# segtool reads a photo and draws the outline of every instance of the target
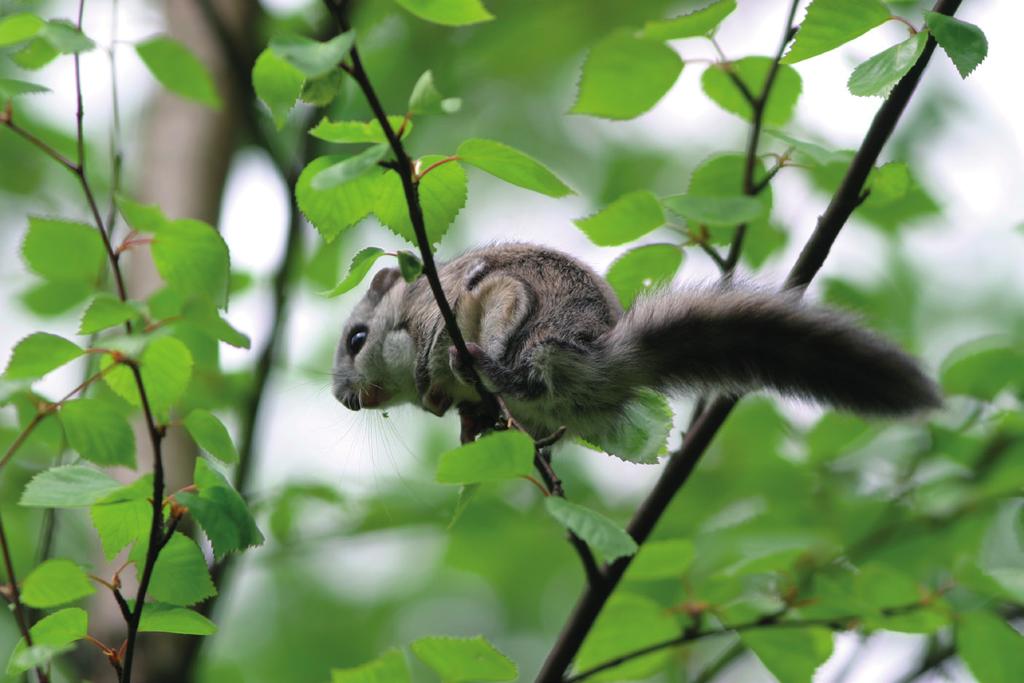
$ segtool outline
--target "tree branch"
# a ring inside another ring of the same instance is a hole
[[[685,631],[679,636],[652,644],[621,655],[565,679],[564,683],[577,683],[599,673],[616,667],[634,659],[665,649],[694,642],[708,637],[763,628],[791,628],[828,627],[835,631],[846,630],[856,625],[864,615],[849,615],[837,617],[810,619],[783,620],[789,611],[789,607],[779,612],[752,621],[705,630]],[[895,616],[910,613],[927,606],[927,600],[920,600],[915,602],[880,610],[881,616]]]
[[[0,518],[0,549],[10,589],[10,600],[13,613],[19,629],[27,646],[32,647],[33,641],[25,614],[25,609],[20,597],[20,593],[7,539],[1,517]],[[48,683],[49,677],[42,667],[38,666],[34,668],[40,683]]]
[[[845,222],[859,203],[866,179],[913,93],[935,48],[935,40],[930,36],[925,49],[915,65],[894,89],[878,111],[848,171],[786,280],[786,289],[802,289],[808,284],[821,267]],[[675,495],[687,481],[711,441],[739,398],[724,396],[715,399],[688,431],[681,447],[670,458],[655,486],[636,512],[628,530],[639,545],[645,541]],[[537,683],[559,683],[601,610],[621,579],[632,558],[624,557],[605,567],[602,581],[586,589],[575,607],[538,675]],[[962,0],[939,0],[933,8],[938,14],[953,15]]]
[[[792,0],[787,18],[783,35],[759,94],[750,102],[752,110],[752,123],[747,143],[743,182],[743,193],[748,196],[756,196],[767,186],[767,182],[757,184],[754,179],[758,150],[763,124],[765,108],[781,65],[781,60],[786,47],[797,30],[793,25],[799,0]],[[723,271],[726,277],[730,277],[738,264],[748,225],[744,223],[737,227],[736,232],[725,260]]]
[[[415,234],[423,266],[423,273],[428,282],[445,324],[446,330],[488,415],[498,419],[501,412],[496,398],[483,384],[478,374],[440,280],[427,233],[412,163],[400,139],[391,125],[378,96],[363,66],[357,47],[353,45],[349,54],[351,65],[349,72],[360,87],[376,119],[380,123],[396,161],[396,171],[400,177],[411,223]],[[343,32],[351,29],[343,6],[331,0],[322,0]]]

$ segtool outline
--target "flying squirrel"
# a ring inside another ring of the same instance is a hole
[[[733,395],[764,389],[868,416],[908,416],[941,405],[941,393],[913,359],[892,342],[862,326],[845,313],[803,302],[797,294],[726,283],[686,288],[659,288],[640,295],[626,312],[607,282],[589,267],[568,254],[533,244],[511,243],[473,249],[438,267],[438,274],[484,387],[501,396],[518,423],[535,438],[544,438],[563,428],[576,435],[602,430],[622,417],[625,406],[643,387],[670,394],[714,392]],[[455,405],[467,415],[481,400],[456,352],[425,276],[407,284],[395,267],[379,271],[344,326],[333,364],[333,395],[351,411],[413,403],[439,416]]]

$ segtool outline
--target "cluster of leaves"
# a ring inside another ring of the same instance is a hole
[[[160,441],[168,427],[182,426],[208,455],[230,467],[239,457],[227,428],[213,412],[231,404],[232,380],[219,370],[219,343],[249,349],[249,339],[223,319],[232,283],[228,247],[213,226],[195,219],[168,220],[158,207],[139,204],[119,194],[109,198],[124,220],[103,221],[95,207],[83,156],[69,162],[44,139],[37,142],[40,151],[78,176],[92,208],[93,223],[31,215],[20,249],[25,265],[38,278],[23,299],[41,317],[79,313],[78,342],[41,330],[17,342],[0,380],[0,405],[17,408],[20,433],[4,440],[3,466],[26,451],[25,471],[33,473],[17,501],[21,507],[51,510],[86,509],[108,562],[125,552],[125,560],[111,578],[95,577],[88,565],[65,557],[44,560],[22,578],[21,605],[45,612],[16,646],[7,665],[8,676],[49,669],[50,661],[86,638],[100,647],[125,681],[130,678],[130,650],[136,631],[208,635],[216,630],[212,622],[191,607],[217,593],[201,548],[191,536],[176,530],[179,520],[188,513],[209,539],[216,559],[262,543],[263,538],[244,500],[218,468],[202,457],[196,460],[193,484],[168,496],[159,475],[144,474],[125,484],[123,479],[138,468],[136,439],[130,421],[142,418],[146,422],[160,473]],[[95,48],[95,42],[70,23],[20,12],[0,19],[1,57],[23,69],[39,69],[62,54],[77,54]],[[135,51],[157,80],[168,89],[212,108],[221,104],[206,67],[180,43],[160,35],[135,44]],[[88,634],[88,612],[72,605],[94,594],[100,584],[120,606],[129,631],[125,646],[105,645]],[[147,245],[164,286],[143,300],[126,296],[119,264],[121,255]],[[36,391],[37,381],[79,358],[85,381],[60,399]],[[46,89],[21,80],[0,80],[0,103],[7,108],[2,123],[21,136],[22,110],[8,99]],[[130,566],[149,582],[132,601],[121,594],[121,574]],[[14,582],[13,567],[7,563],[4,574]],[[117,479],[107,468],[121,468]]]

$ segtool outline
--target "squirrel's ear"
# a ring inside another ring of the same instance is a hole
[[[390,267],[381,270],[375,275],[371,282],[368,296],[376,302],[382,298],[401,277],[400,272],[397,268]]]

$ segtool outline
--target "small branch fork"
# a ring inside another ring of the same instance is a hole
[[[112,652],[110,658],[121,683],[130,683],[136,641],[147,590],[159,552],[171,537],[179,519],[174,517],[165,532],[163,523],[164,473],[161,449],[165,428],[157,424],[142,378],[138,363],[130,359],[119,360],[130,367],[142,404],[144,417],[154,456],[154,485],[152,499],[152,519],[148,547],[134,606],[126,620],[127,636],[122,652]],[[80,58],[77,53],[73,55],[76,102],[76,161],[71,161],[51,146],[16,124],[11,104],[0,115],[0,123],[28,141],[77,177],[81,186],[92,217],[103,242],[114,277],[117,294],[121,301],[128,300],[119,260],[119,252],[114,250],[110,237],[110,225],[105,224],[87,176],[84,129],[84,111],[81,79]],[[38,413],[14,442],[0,463],[0,467],[9,460],[43,418],[55,409],[56,403]],[[5,557],[5,564],[12,585],[16,585],[12,567],[7,560],[8,552],[5,538],[0,537]],[[80,31],[86,0],[79,0],[76,26]],[[102,373],[98,373],[68,395],[73,395],[97,378]],[[36,669],[41,683],[47,683],[48,678],[42,670]],[[118,605],[124,614],[126,605],[122,595]],[[23,636],[30,645],[31,640],[27,629],[23,629]],[[133,331],[129,321],[125,325],[127,333]],[[20,600],[15,606],[15,612],[20,613]],[[23,616],[18,619],[20,625],[24,621]]]
[[[891,135],[919,82],[936,46],[934,39],[929,37],[923,52],[914,66],[896,86],[877,112],[843,180],[787,277],[785,288],[801,292],[819,271],[846,221],[863,200],[865,182],[884,145]],[[715,435],[737,402],[737,397],[717,397],[696,419],[686,434],[682,446],[672,454],[658,481],[635,514],[627,530],[640,545],[646,540],[675,495],[687,481]],[[565,674],[597,617],[631,562],[632,557],[624,557],[605,567],[600,582],[587,587],[574,609],[536,679],[538,683],[565,683]],[[938,0],[933,8],[935,12],[952,17],[963,0]]]
[[[440,160],[420,171],[408,155],[401,141],[400,132],[395,131],[364,68],[357,48],[354,44],[349,53],[350,64],[342,67],[359,85],[373,113],[383,130],[395,159],[394,169],[400,176],[411,222],[414,230],[423,265],[423,273],[428,282],[450,338],[458,353],[468,376],[480,397],[484,411],[491,423],[497,423],[503,412],[510,427],[516,425],[503,401],[484,386],[476,369],[440,280],[427,233],[418,191],[418,182],[425,175],[442,164],[458,160],[453,156]],[[536,446],[535,463],[550,494],[564,498],[563,489],[541,445]],[[570,542],[579,555],[589,582],[594,585],[600,578],[600,570],[588,546],[575,533],[569,532]],[[322,0],[342,31],[350,30],[343,0]]]

